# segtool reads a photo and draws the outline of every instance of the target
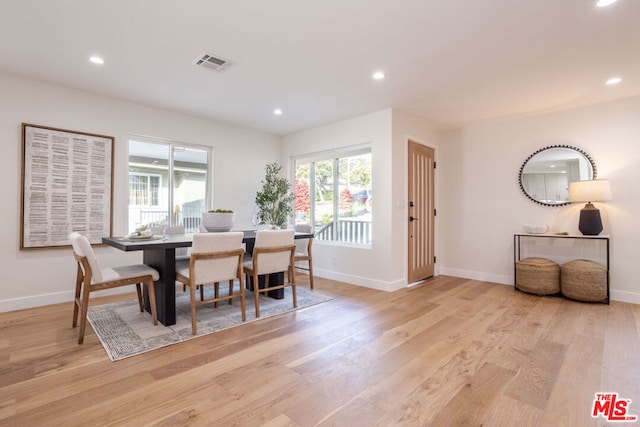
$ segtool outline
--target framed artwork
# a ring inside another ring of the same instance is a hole
[[[53,128],[23,123],[22,128],[21,223],[20,249],[68,247],[70,243],[68,236],[71,232],[76,231],[86,236],[92,244],[102,244],[102,236],[112,236],[113,166],[114,137]]]

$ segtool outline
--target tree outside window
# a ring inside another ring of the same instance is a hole
[[[371,168],[371,149],[367,148],[351,151],[346,151],[334,156],[302,158],[295,160],[295,201],[296,223],[309,223],[313,225],[318,239],[355,243],[371,244],[372,211]]]

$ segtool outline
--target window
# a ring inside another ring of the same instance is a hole
[[[371,165],[371,148],[367,147],[323,155],[318,155],[296,158],[295,163],[295,207],[296,223],[311,223],[314,227],[316,239],[359,244],[371,244],[372,214]]]
[[[152,141],[140,138],[132,138],[129,142],[128,216],[128,228],[130,232],[141,226],[158,226],[183,225],[186,232],[195,232],[199,230],[202,212],[206,210],[209,188],[211,150],[207,147],[188,146],[166,141]]]
[[[161,185],[161,175],[147,175],[136,173],[129,173],[129,204],[134,206],[149,207],[157,207],[159,202],[159,192]]]

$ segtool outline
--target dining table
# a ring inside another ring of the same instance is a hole
[[[159,280],[154,282],[157,317],[160,322],[166,326],[176,324],[176,248],[192,247],[193,234],[168,234],[163,236],[151,236],[147,238],[137,238],[129,236],[111,237],[102,237],[102,243],[126,252],[133,251],[143,251],[143,263],[156,269],[159,274]],[[246,246],[245,253],[252,254],[257,230],[238,230],[244,233],[243,242]],[[274,279],[278,283],[284,283],[284,272],[269,274],[269,283]],[[267,292],[269,297],[280,299],[284,297],[284,289]],[[299,239],[314,238],[313,233],[296,232],[294,238]],[[149,298],[145,291],[144,305],[146,310],[150,312]],[[263,287],[265,278],[261,277],[259,287]],[[250,290],[254,284],[247,282],[247,286]]]

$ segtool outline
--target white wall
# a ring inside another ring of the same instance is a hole
[[[75,277],[75,265],[69,249],[19,250],[20,216],[21,148],[21,122],[52,127],[115,136],[113,230],[115,235],[125,234],[127,171],[127,143],[129,134],[137,134],[214,147],[213,205],[236,210],[236,228],[250,228],[255,194],[264,175],[264,165],[280,159],[280,137],[269,135],[197,118],[12,76],[0,74],[0,168],[4,184],[0,188],[0,199],[3,205],[0,227],[0,284],[2,291],[0,298],[0,312],[21,308],[72,300]],[[141,262],[141,253],[125,253],[112,248],[100,247],[96,251],[103,266]]]
[[[535,204],[523,195],[518,184],[519,169],[528,156],[538,149],[555,144],[565,144],[575,146],[587,152],[596,163],[598,178],[610,179],[614,201],[596,204],[603,216],[604,233],[611,236],[611,268],[610,283],[612,299],[640,303],[640,283],[637,279],[637,263],[640,258],[640,214],[640,96],[619,101],[525,118],[487,122],[466,126],[459,130],[446,133],[440,146],[439,178],[440,210],[440,273],[485,280],[508,284],[513,284],[513,233],[522,232],[522,224],[548,224],[554,230],[579,234],[577,227],[579,212],[584,204],[576,204],[563,207],[545,207]]]
[[[580,205],[557,208],[538,206],[520,192],[517,175],[523,162],[534,150],[555,144],[575,145],[590,154],[596,163],[599,177],[611,180],[614,201],[598,205],[603,215],[604,233],[612,236],[611,261],[611,298],[640,303],[640,287],[633,267],[640,255],[637,242],[640,219],[640,167],[640,97],[532,117],[485,122],[440,134],[427,120],[389,109],[313,129],[281,138],[210,121],[16,77],[0,74],[0,169],[4,173],[0,196],[4,206],[0,228],[0,287],[0,311],[4,311],[71,300],[76,268],[68,249],[19,251],[21,135],[21,122],[115,136],[114,234],[124,234],[126,217],[127,139],[131,133],[214,147],[214,206],[235,209],[238,228],[250,227],[254,198],[268,162],[279,161],[289,170],[291,156],[365,143],[372,144],[373,155],[374,227],[372,248],[336,246],[325,242],[315,242],[314,265],[318,275],[390,291],[406,285],[406,210],[400,206],[406,197],[406,140],[411,139],[435,148],[438,167],[436,174],[436,244],[439,273],[509,284],[513,282],[513,233],[522,231],[523,223],[549,224],[554,230],[576,232]],[[103,246],[96,250],[104,266],[142,261],[140,253],[126,253]]]
[[[283,137],[283,162],[290,167],[292,157],[310,153],[366,143],[372,143],[372,191],[375,196],[372,206],[373,224],[373,243],[370,248],[353,247],[318,241],[314,242],[314,272],[321,276],[384,290],[394,290],[406,285],[406,209],[400,207],[400,202],[406,198],[407,138],[411,136],[420,142],[433,142],[435,133],[428,122],[405,113],[388,109]]]

